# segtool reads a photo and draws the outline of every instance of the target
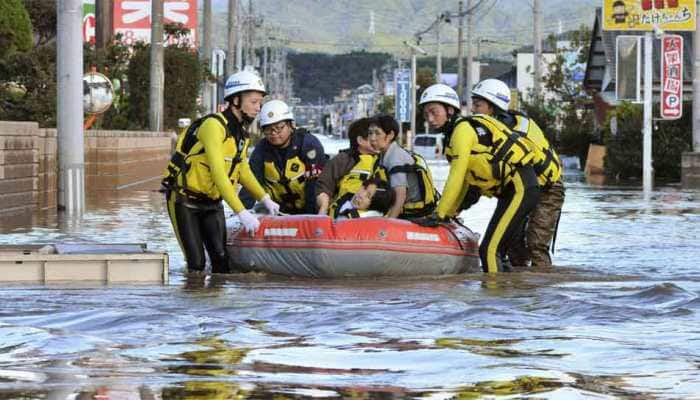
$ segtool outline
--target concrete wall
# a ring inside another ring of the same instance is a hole
[[[57,205],[58,179],[57,136],[56,129],[40,129],[35,122],[0,121],[0,216],[6,215],[10,216],[47,209],[55,210]],[[159,180],[172,152],[172,134],[168,132],[114,131],[90,130],[85,132],[85,156],[86,192],[91,193],[103,190],[111,191],[124,189],[140,183]]]
[[[39,187],[39,145],[38,124],[34,122],[10,122],[0,121],[0,215],[19,215],[31,212],[37,208]]]
[[[85,143],[86,147],[85,160],[87,190],[118,190],[146,181],[160,179],[171,155],[171,133],[132,131],[109,131],[91,130],[86,132]]]
[[[682,154],[682,187],[685,189],[689,189],[700,190],[700,152],[686,152]]]

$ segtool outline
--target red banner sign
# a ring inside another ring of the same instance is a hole
[[[661,41],[661,103],[660,108],[661,118],[666,119],[679,119],[682,115],[683,91],[683,38],[678,35],[663,35]]]
[[[114,33],[123,33],[123,41],[127,44],[132,44],[138,41],[150,42],[151,12],[151,0],[114,0]],[[190,31],[190,35],[185,39],[194,47],[196,43],[197,15],[197,0],[164,0],[164,10],[163,11],[164,23],[180,23],[186,26]]]

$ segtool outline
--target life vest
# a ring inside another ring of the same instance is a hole
[[[434,209],[439,198],[439,194],[435,188],[429,168],[424,158],[419,154],[409,151],[414,161],[414,164],[408,164],[392,167],[387,173],[389,179],[394,173],[412,173],[416,175],[419,188],[419,200],[411,202],[404,202],[403,209],[400,218],[412,218],[425,216],[430,214]]]
[[[175,151],[164,173],[163,186],[189,198],[201,201],[221,201],[221,196],[214,182],[208,165],[204,147],[197,137],[198,131],[203,122],[209,118],[213,118],[224,127],[226,134],[221,146],[227,171],[227,175],[232,182],[238,182],[240,161],[246,156],[249,143],[249,138],[245,135],[234,136],[227,124],[227,119],[220,113],[207,115],[196,120],[178,137]]]
[[[342,177],[337,186],[337,190],[329,208],[329,215],[334,218],[337,218],[337,210],[345,201],[350,200],[353,196],[360,188],[365,180],[372,178],[378,178],[383,181],[387,181],[386,171],[380,166],[378,156],[369,154],[362,154],[356,157],[357,162],[346,175]]]
[[[460,118],[455,125],[456,130],[461,124],[468,123],[473,127],[477,135],[477,141],[471,149],[471,156],[467,178],[467,182],[471,185],[479,187],[482,193],[488,196],[493,196],[499,194],[505,185],[509,181],[519,168],[523,166],[532,165],[534,156],[530,142],[511,130],[505,125],[494,118],[480,114],[468,117]],[[446,157],[448,161],[452,160],[451,151],[446,151]]]
[[[526,138],[532,145],[534,152],[533,167],[537,175],[539,185],[543,188],[549,188],[554,183],[560,180],[562,171],[561,162],[558,155],[551,145],[538,125],[533,121],[520,113],[514,112],[512,114],[515,119],[515,124],[512,128],[513,131]]]
[[[306,203],[305,186],[310,174],[308,161],[303,153],[304,133],[295,133],[289,146],[296,146],[296,150],[284,163],[284,169],[279,168],[279,164],[276,162],[277,158],[276,149],[267,143],[263,144],[265,146],[263,154],[264,178],[261,183],[272,199],[280,204],[282,212],[293,214],[298,214],[304,211]]]

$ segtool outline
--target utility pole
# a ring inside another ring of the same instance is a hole
[[[436,29],[437,46],[436,67],[436,79],[437,83],[441,83],[442,67],[441,41],[441,27],[442,15],[440,15],[437,22]]]
[[[84,209],[85,198],[83,112],[83,55],[82,22],[83,4],[82,0],[58,0],[57,5],[57,74],[58,83],[57,117],[59,173],[58,178],[58,207],[64,209],[67,213],[80,216]]]
[[[643,193],[645,201],[650,199],[653,186],[652,145],[652,107],[653,95],[652,91],[653,87],[653,66],[652,62],[653,44],[653,32],[646,32],[644,38],[644,94],[643,117]]]
[[[539,99],[541,92],[541,74],[542,52],[542,38],[541,15],[541,0],[533,0],[533,45],[534,49],[533,54],[533,91],[536,99]]]
[[[696,29],[693,35],[693,55],[694,59],[693,66],[693,109],[692,114],[693,128],[693,152],[700,153],[700,29]],[[696,1],[696,19],[700,14],[700,5],[698,1]]]
[[[267,83],[268,77],[268,55],[269,39],[267,36],[265,39],[265,43],[263,47],[262,73],[263,81]]]
[[[238,24],[236,16],[237,6],[237,0],[229,0],[228,5],[228,22],[227,49],[226,72],[227,77],[234,73],[234,67],[238,61],[238,58],[236,54],[236,50],[237,28]]]
[[[459,18],[458,31],[458,36],[457,61],[458,65],[457,78],[458,76],[457,85],[457,92],[459,97],[462,98],[463,94],[464,84],[464,80],[463,73],[464,75],[463,62],[463,34],[464,16],[462,15],[463,11],[463,2],[460,0],[458,4],[458,14]]]
[[[255,35],[254,26],[253,1],[249,0],[247,21],[248,29],[248,53],[246,61],[247,65],[255,66],[254,57],[255,59],[254,36]]]
[[[240,15],[237,17],[236,30],[236,35],[237,39],[236,44],[236,55],[235,59],[236,61],[236,67],[237,71],[241,71],[243,68],[243,42],[241,24],[240,22],[242,19]]]
[[[163,54],[163,0],[152,0],[151,5],[151,29],[150,68],[150,90],[149,95],[150,99],[149,114],[149,126],[151,131],[158,132],[162,131],[163,111],[163,89],[164,85]]]
[[[112,41],[113,21],[113,0],[96,0],[95,18],[96,22],[96,49],[103,49]]]
[[[211,56],[212,52],[212,5],[211,0],[204,0],[203,9],[203,32],[202,45],[200,54],[200,58],[207,66],[211,70],[211,66],[212,60]],[[208,79],[204,82],[203,89],[203,105],[208,114],[214,111],[216,100],[211,98],[214,91],[211,83]]]
[[[466,69],[466,89],[464,93],[463,101],[466,101],[467,112],[470,113],[472,104],[471,92],[474,84],[472,80],[474,71],[473,70],[473,49],[472,45],[473,35],[474,17],[473,0],[467,0],[467,8],[468,12],[467,19],[467,46]]]

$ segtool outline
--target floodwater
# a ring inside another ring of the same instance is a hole
[[[494,278],[476,274],[440,278],[347,280],[303,280],[247,274],[203,278],[183,275],[183,261],[159,194],[147,187],[92,200],[82,221],[49,216],[13,225],[3,225],[0,243],[79,241],[147,243],[149,247],[170,252],[172,277],[166,286],[102,286],[98,285],[0,286],[0,398],[117,399],[351,398],[356,399],[420,398],[655,399],[700,399],[700,193],[685,192],[671,186],[657,188],[650,200],[645,202],[638,186],[600,186],[585,183],[580,175],[567,176],[567,197],[557,239],[554,270],[500,274]],[[467,224],[482,233],[495,202],[483,201],[463,215]],[[435,174],[444,180],[446,166],[435,166]]]

